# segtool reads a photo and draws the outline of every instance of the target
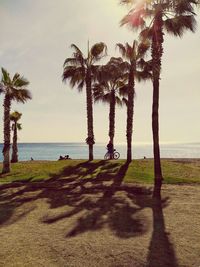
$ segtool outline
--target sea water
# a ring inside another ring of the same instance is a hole
[[[69,155],[73,159],[88,159],[88,146],[84,143],[19,143],[18,148],[19,160],[22,161],[31,159],[31,157],[35,160],[57,160],[60,155]],[[161,144],[160,149],[162,158],[200,158],[200,143],[187,143],[183,144]],[[132,150],[133,154],[133,158],[138,159],[146,157],[147,158],[153,158],[153,148],[152,144],[133,144]],[[106,143],[98,143],[94,145],[94,159],[103,159],[106,152]],[[126,158],[126,144],[116,144],[115,148],[120,154],[120,158],[122,159]],[[3,161],[2,153],[0,153],[0,161]],[[4,144],[0,144],[0,149],[2,152],[3,145]]]

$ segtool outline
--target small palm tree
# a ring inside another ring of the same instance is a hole
[[[20,113],[17,111],[14,112],[10,114],[10,119],[13,123],[11,127],[11,128],[13,132],[13,138],[12,149],[12,153],[11,162],[14,163],[18,162],[18,155],[17,138],[17,131],[22,129],[21,124],[17,122],[21,119],[22,113]]]
[[[148,50],[150,46],[149,42],[143,42],[139,43],[135,40],[132,45],[132,46],[127,43],[124,45],[120,43],[118,44],[117,45],[122,56],[126,61],[127,71],[128,83],[127,87],[128,95],[128,100],[124,99],[124,100],[127,104],[127,128],[126,132],[127,140],[127,162],[131,163],[132,159],[132,140],[133,124],[134,106],[135,86],[135,82],[136,80],[140,81],[144,80],[149,79],[151,78],[150,67],[150,62],[145,62],[144,57]]]
[[[87,130],[88,134],[87,135],[86,142],[89,147],[89,161],[93,160],[93,146],[95,142],[94,140],[93,123],[93,108],[92,89],[92,85],[96,80],[99,67],[95,63],[101,60],[106,54],[107,48],[104,43],[100,42],[101,43],[97,43],[90,48],[88,42],[88,51],[87,56],[84,56],[80,49],[74,44],[71,45],[71,47],[74,51],[71,58],[67,58],[64,63],[63,77],[63,81],[69,80],[72,88],[76,85],[79,91],[82,91],[83,87],[86,86],[86,94],[87,116]]]
[[[130,12],[122,19],[121,23],[122,25],[127,24],[134,29],[142,29],[141,36],[143,38],[147,38],[151,40],[151,48],[153,72],[153,94],[152,117],[152,130],[153,134],[154,156],[154,188],[153,197],[160,199],[161,195],[161,189],[163,177],[162,174],[160,158],[159,135],[159,89],[160,85],[159,85],[161,69],[161,61],[163,54],[164,31],[173,35],[181,37],[186,29],[194,32],[196,23],[194,9],[195,6],[199,5],[199,0],[149,0],[140,1],[132,0],[121,0],[121,3],[133,5]]]
[[[11,80],[9,73],[3,68],[2,69],[2,77],[0,85],[0,92],[4,94],[5,95],[4,100],[3,107],[4,105],[4,139],[3,156],[3,158],[4,156],[2,173],[6,173],[10,172],[10,112],[12,101],[16,101],[19,102],[24,103],[29,99],[31,99],[31,95],[29,90],[26,89],[26,85],[27,87],[29,83],[24,77],[17,73],[16,73]]]
[[[101,69],[99,72],[99,77],[98,82],[94,84],[93,89],[93,94],[95,103],[100,101],[104,103],[108,103],[110,107],[109,110],[109,141],[114,145],[115,123],[115,115],[116,105],[121,106],[125,103],[122,101],[122,97],[126,94],[126,90],[124,90],[126,80],[123,69],[124,69],[124,63],[122,59],[120,58],[116,58],[112,57],[109,62],[105,65],[101,67]]]

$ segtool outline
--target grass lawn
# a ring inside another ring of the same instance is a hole
[[[64,177],[69,178],[96,178],[100,176],[103,177],[115,177],[119,174],[120,170],[125,164],[125,160],[110,161],[96,160],[92,162],[81,160],[70,160],[68,161],[34,161],[28,162],[28,161],[16,163],[11,165],[11,173],[4,175],[0,175],[0,183],[6,183],[24,181],[40,181],[55,178],[60,178]],[[164,179],[164,183],[169,184],[177,184],[196,183],[200,184],[200,160],[198,159],[177,160],[173,159],[162,159],[162,166]],[[129,165],[123,176],[123,182],[134,183],[152,184],[154,175],[153,172],[153,159],[135,160]],[[0,164],[0,168],[2,168],[2,164]]]

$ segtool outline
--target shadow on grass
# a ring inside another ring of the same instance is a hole
[[[74,221],[74,225],[65,234],[66,238],[71,238],[86,232],[99,230],[104,227],[108,227],[114,235],[124,239],[133,237],[144,234],[149,229],[149,222],[145,217],[141,217],[141,210],[148,207],[152,209],[153,219],[153,229],[147,261],[147,267],[154,267],[164,266],[178,267],[173,246],[169,239],[169,237],[165,230],[163,208],[168,204],[167,201],[160,202],[156,202],[151,199],[151,190],[142,186],[127,185],[122,182],[128,168],[129,164],[121,164],[117,162],[110,161],[86,162],[64,168],[59,174],[52,174],[50,179],[42,182],[32,182],[18,184],[16,183],[8,185],[0,186],[0,203],[2,203],[0,207],[3,212],[0,221],[1,227],[3,227],[4,223],[9,220],[16,208],[26,202],[44,198],[49,204],[50,209],[66,206],[68,210],[55,215],[47,215],[41,219],[44,224],[50,224],[73,217]],[[12,188],[11,192],[5,194],[6,190]],[[6,207],[10,207],[7,214],[5,213]]]

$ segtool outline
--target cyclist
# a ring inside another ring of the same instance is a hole
[[[108,152],[110,155],[110,159],[114,159],[113,158],[114,147],[113,144],[110,140],[108,144],[107,143],[107,148]]]

